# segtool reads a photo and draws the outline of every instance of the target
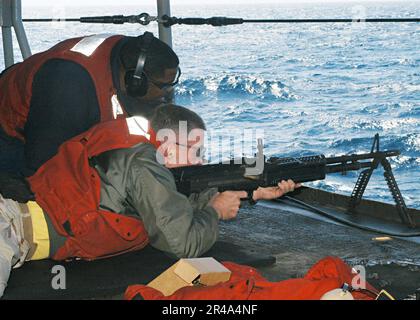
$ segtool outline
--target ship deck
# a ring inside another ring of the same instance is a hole
[[[366,267],[367,280],[379,289],[386,289],[398,299],[413,298],[415,292],[420,286],[420,237],[404,238],[390,238],[380,241],[376,240],[383,235],[346,226],[300,208],[272,202],[263,202],[253,207],[247,206],[241,209],[237,219],[229,222],[220,222],[220,240],[207,255],[214,257],[220,261],[232,261],[257,267],[269,280],[276,281],[303,276],[309,268],[319,260],[327,256],[338,256],[351,265],[362,265]],[[146,284],[176,261],[151,248],[141,251],[117,257],[92,262],[76,261],[62,264],[67,269],[66,290],[54,290],[51,286],[53,275],[50,270],[58,263],[51,261],[29,262],[20,269],[13,271],[4,299],[121,299],[126,288],[131,284]]]

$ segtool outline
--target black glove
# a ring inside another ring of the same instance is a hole
[[[35,197],[26,179],[22,176],[17,174],[4,172],[0,172],[0,192],[5,199],[11,199],[20,203],[26,203],[29,201],[34,201]]]

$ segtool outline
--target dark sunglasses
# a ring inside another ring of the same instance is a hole
[[[149,78],[148,77],[148,81],[154,85],[161,90],[166,90],[175,86],[179,83],[179,80],[182,74],[181,70],[182,69],[178,67],[177,72],[177,74],[174,82],[170,83],[164,83],[156,82]]]

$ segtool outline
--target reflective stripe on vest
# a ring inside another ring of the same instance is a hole
[[[76,52],[85,55],[86,57],[90,57],[105,40],[113,36],[113,34],[100,34],[96,35],[90,36],[84,38],[77,43],[70,51]]]
[[[130,135],[144,136],[145,137],[150,140],[151,137],[149,133],[149,121],[145,118],[139,116],[135,116],[137,117],[126,118],[128,128]]]
[[[117,119],[119,115],[124,115],[124,112],[122,107],[118,99],[117,95],[113,95],[111,99],[112,109],[113,107],[113,113],[114,119]]]

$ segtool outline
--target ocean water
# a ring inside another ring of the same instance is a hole
[[[205,120],[210,130],[226,137],[241,130],[263,130],[266,155],[295,156],[321,153],[330,156],[370,151],[373,136],[378,132],[381,136],[381,148],[401,150],[401,156],[390,160],[404,198],[410,207],[420,208],[420,23],[384,23],[380,24],[250,24],[217,28],[209,26],[177,26],[173,27],[174,47],[180,58],[183,75],[176,93],[177,103],[197,111]],[[281,4],[235,5],[233,0],[230,5],[216,6],[206,5],[173,6],[172,15],[180,17],[199,17],[224,16],[250,18],[307,18],[420,17],[420,2],[368,3],[361,6],[357,3],[294,5]],[[85,25],[77,23],[27,23],[26,28],[33,53],[42,51],[67,38],[97,33],[118,33],[137,36],[147,30],[157,33],[156,24],[146,27],[135,25]],[[156,9],[152,6],[124,7],[122,0],[119,7],[81,8],[60,7],[40,8],[24,8],[24,17],[76,17],[93,15],[155,13]],[[318,188],[350,195],[357,178],[357,173],[350,173],[346,176],[333,175],[322,181],[309,184]],[[392,203],[382,170],[377,170],[365,193],[366,198]],[[224,157],[232,153],[228,145],[222,143]],[[247,143],[244,151],[251,151],[252,145]],[[20,59],[18,49],[15,58]],[[3,62],[0,55],[0,69]]]

